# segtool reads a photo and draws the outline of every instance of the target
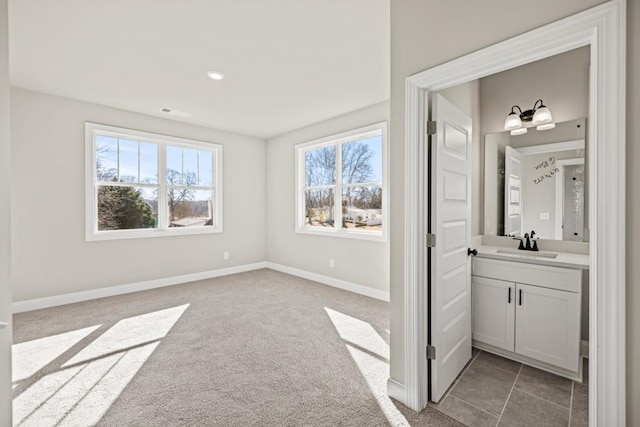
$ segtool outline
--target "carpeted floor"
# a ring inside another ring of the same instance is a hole
[[[387,425],[456,426],[460,424],[431,408],[417,415],[386,396],[389,349],[389,309],[386,303],[267,269],[257,271],[14,315],[14,425],[43,427],[49,425],[162,426],[300,426],[383,426]]]

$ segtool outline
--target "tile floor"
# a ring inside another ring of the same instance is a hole
[[[469,426],[588,426],[588,364],[585,358],[584,382],[580,383],[474,348],[472,360],[454,383],[440,403],[432,405],[439,411]]]

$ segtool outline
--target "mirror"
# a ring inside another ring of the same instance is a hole
[[[585,207],[588,200],[588,189],[585,134],[586,119],[582,118],[557,124],[554,129],[543,131],[532,129],[524,135],[511,136],[508,131],[485,135],[484,234],[503,236],[521,236],[535,229],[536,237],[555,240],[584,241],[587,235],[588,211]]]

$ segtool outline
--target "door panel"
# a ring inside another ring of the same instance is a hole
[[[518,299],[516,309],[516,352],[576,372],[578,371],[580,338],[580,294],[576,293],[521,284],[517,283],[516,287]]]
[[[430,292],[431,345],[436,346],[436,358],[430,362],[430,399],[438,402],[471,357],[471,312],[470,289],[470,263],[467,251],[470,241],[470,227],[471,205],[470,195],[471,165],[471,120],[444,98],[436,94],[432,99],[432,118],[437,124],[436,134],[431,141],[431,180],[432,196],[430,202],[431,221],[430,226],[431,232],[436,234],[436,246],[430,250],[431,269]]]
[[[515,317],[515,283],[485,278],[472,275],[471,291],[472,295],[472,313],[473,339],[497,347],[510,351],[514,351]]]

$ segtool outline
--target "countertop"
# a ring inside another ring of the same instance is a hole
[[[516,254],[504,253],[496,253],[500,249],[516,249],[496,246],[480,245],[475,248],[478,252],[477,258],[485,258],[501,260],[521,262],[525,263],[552,266],[579,269],[589,269],[590,259],[590,255],[586,254],[580,254],[564,252],[552,252],[558,254],[556,258],[542,258],[534,256],[535,252],[527,251],[520,251]]]

